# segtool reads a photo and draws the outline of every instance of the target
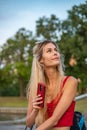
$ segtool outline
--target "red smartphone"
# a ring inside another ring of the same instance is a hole
[[[43,103],[39,104],[39,107],[43,108],[44,106],[45,93],[45,88],[46,88],[44,84],[40,83],[38,83],[37,95],[41,95],[42,99],[41,101],[43,101]]]

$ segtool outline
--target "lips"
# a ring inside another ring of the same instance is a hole
[[[60,60],[58,59],[60,58],[56,57],[51,60]]]

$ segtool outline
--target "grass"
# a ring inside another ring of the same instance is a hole
[[[27,107],[28,103],[26,96],[25,98],[15,97],[0,97],[0,107]],[[87,98],[85,99],[83,99],[76,102],[76,105],[75,110],[83,112],[87,112]]]
[[[76,102],[76,105],[75,110],[80,111],[84,113],[85,112],[87,112],[87,98],[85,99],[83,99]]]
[[[0,97],[0,107],[27,107],[27,98],[13,97]]]

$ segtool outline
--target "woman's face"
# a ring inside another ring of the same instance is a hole
[[[45,67],[54,67],[59,65],[60,63],[60,55],[55,45],[51,43],[49,43],[45,45],[43,49],[43,52],[42,57],[40,61],[44,66]]]

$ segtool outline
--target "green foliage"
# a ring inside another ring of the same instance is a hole
[[[70,73],[74,75],[78,78],[80,78],[82,83],[80,85],[82,89],[81,93],[83,92],[83,88],[84,90],[87,86],[87,80],[86,82],[87,76],[87,61],[86,63],[87,55],[87,3],[83,4],[82,4],[78,6],[73,6],[72,10],[68,11],[68,19],[62,22],[62,34],[60,42],[59,40],[60,44],[60,47],[62,50],[65,56],[66,73],[70,74]],[[72,57],[75,59],[76,63],[75,65],[71,66],[69,63],[69,62]]]
[[[20,96],[20,92],[19,94],[20,90],[19,92],[19,87],[13,85],[11,86],[12,85],[8,86],[5,84],[5,86],[1,87],[0,88],[0,96],[4,96],[2,95],[7,96]]]
[[[84,92],[87,87],[87,2],[83,3],[78,6],[73,6],[71,10],[68,11],[68,15],[67,19],[62,21],[54,15],[53,14],[48,18],[44,16],[38,20],[36,22],[36,36],[33,36],[32,32],[23,28],[19,29],[16,33],[13,38],[8,39],[7,41],[2,47],[0,51],[0,85],[1,95],[7,95],[6,91],[8,91],[9,95],[18,95],[20,92],[20,96],[25,96],[25,88],[28,82],[30,76],[32,59],[32,49],[37,39],[43,40],[44,39],[50,39],[56,41],[58,44],[64,56],[65,60],[65,65],[66,69],[65,73],[68,75],[72,75],[79,79],[80,79],[79,86],[79,90],[78,88],[79,93],[84,93]],[[10,90],[12,90],[11,94]]]
[[[19,86],[20,90],[20,95],[23,96],[24,96],[25,93],[24,92],[26,85],[29,79],[31,63],[30,61],[32,58],[32,57],[31,53],[34,40],[33,36],[32,38],[32,34],[31,32],[26,30],[23,28],[19,29],[19,30],[14,37],[7,40],[7,44],[6,42],[2,47],[2,49],[0,53],[1,59],[1,63],[2,67],[0,69],[2,73],[1,78],[2,86],[6,85],[6,83],[9,87],[10,90],[10,84],[14,86],[14,84],[18,84],[16,85]],[[4,83],[2,82],[5,81]],[[18,91],[17,93],[19,93]],[[10,92],[9,93],[10,95]]]
[[[52,16],[49,18],[47,18],[44,16],[38,20],[36,22],[36,31],[37,37],[42,37],[44,39],[50,39],[57,40],[58,38],[58,32],[60,29],[60,22],[58,18],[54,15],[50,15]]]

